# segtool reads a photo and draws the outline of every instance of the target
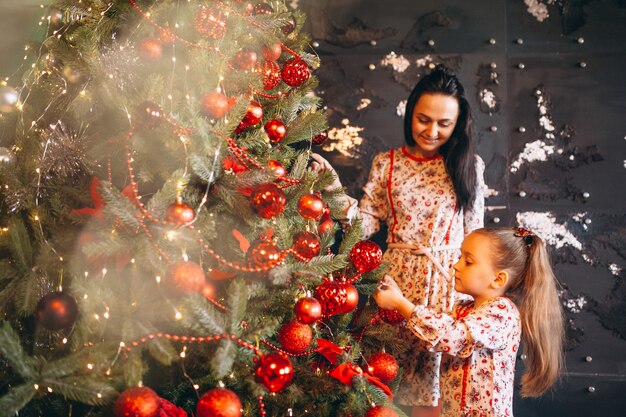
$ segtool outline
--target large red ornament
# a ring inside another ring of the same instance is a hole
[[[307,324],[311,324],[319,320],[322,316],[322,306],[316,298],[312,297],[303,297],[298,300],[294,307],[294,312],[296,319],[302,323]]]
[[[348,313],[352,311],[357,307],[359,299],[359,295],[357,290],[355,286],[351,284],[344,283],[340,283],[344,288],[346,292],[346,300],[344,304],[340,306],[335,314],[344,314]]]
[[[310,193],[301,196],[297,204],[297,210],[300,215],[306,219],[315,220],[319,219],[322,215],[324,210],[324,202],[318,193]]]
[[[221,10],[202,6],[195,16],[194,19],[194,26],[196,30],[203,38],[221,39],[225,34],[227,29],[226,22],[226,17]]]
[[[276,119],[272,119],[265,124],[264,128],[270,140],[270,142],[277,143],[283,140],[286,134],[286,128],[283,122]]]
[[[164,115],[163,111],[159,105],[153,102],[145,101],[138,106],[136,113],[136,124],[141,127],[148,129],[154,129],[158,127],[161,123]]]
[[[249,105],[246,113],[244,117],[235,131],[236,135],[240,133],[248,127],[255,125],[261,121],[263,116],[263,110],[260,104],[256,101],[251,101]]]
[[[257,70],[263,77],[263,84],[265,90],[270,90],[276,87],[280,83],[281,79],[281,71],[280,67],[276,62],[272,61],[265,61],[257,65]]]
[[[281,73],[282,80],[288,85],[292,87],[296,87],[299,86],[309,79],[310,75],[310,71],[309,67],[303,59],[299,58],[292,58],[286,62],[283,66]]]
[[[166,215],[169,221],[178,225],[188,223],[194,220],[195,216],[195,212],[192,207],[185,203],[181,201],[177,201],[168,207]]]
[[[253,189],[250,196],[250,204],[260,217],[265,218],[273,218],[279,216],[284,211],[287,200],[283,191],[276,185],[272,183],[266,183],[258,186]]]
[[[318,255],[321,249],[321,245],[318,237],[314,234],[310,232],[306,231],[302,231],[294,235],[292,248],[293,248],[297,255],[298,259],[304,262],[308,262],[314,257]]]
[[[288,352],[297,354],[305,352],[311,344],[313,336],[312,331],[309,325],[294,320],[287,323],[282,326],[281,327],[278,334],[278,340],[282,347]]]
[[[364,417],[399,417],[398,415],[392,408],[384,406],[377,405],[369,410],[365,415]]]
[[[289,385],[293,378],[294,374],[293,366],[289,358],[281,354],[273,353],[260,357],[257,361],[257,365],[255,369],[255,377],[256,381],[262,384],[271,392],[279,392]]]
[[[317,145],[320,145],[324,143],[328,138],[328,132],[326,131],[324,131],[312,138],[312,142]]]
[[[230,390],[225,388],[216,388],[205,392],[198,402],[196,409],[196,417],[241,417],[242,413],[242,404],[237,394]]]
[[[381,352],[373,355],[367,362],[367,372],[378,378],[385,383],[389,383],[397,377],[399,368],[397,362],[393,356],[385,352]]]
[[[39,300],[36,309],[36,316],[38,323],[46,329],[54,331],[71,327],[75,322],[78,312],[78,305],[74,298],[70,295],[64,292],[53,292],[46,295]]]
[[[159,416],[160,405],[159,396],[151,389],[147,387],[133,387],[125,390],[118,398],[114,407],[114,413],[116,417],[155,417]]]
[[[139,54],[144,60],[151,61],[155,61],[161,58],[163,53],[163,50],[161,42],[159,39],[151,38],[146,38],[140,42],[139,47]]]
[[[194,262],[188,261],[178,261],[169,268],[166,284],[170,289],[182,292],[194,292],[201,291],[206,283],[205,273],[200,265]]]
[[[282,47],[280,43],[276,43],[262,47],[262,53],[266,61],[274,61],[278,59],[281,55],[282,51]]]
[[[200,101],[200,109],[203,114],[208,117],[216,119],[222,118],[228,111],[231,107],[229,99],[223,94],[216,92],[212,92],[208,93],[205,93],[201,96]]]
[[[273,242],[260,240],[262,241],[253,242],[246,253],[246,258],[248,266],[252,268],[266,268],[277,265],[281,255],[281,251],[279,249]]]
[[[316,287],[315,292],[315,297],[320,303],[322,307],[322,316],[326,318],[340,313],[339,312],[347,300],[347,291],[344,285],[332,280],[324,279],[323,283]]]
[[[274,174],[277,178],[283,177],[287,174],[286,169],[282,163],[277,160],[269,160],[268,163],[268,167]]]
[[[234,63],[237,68],[244,70],[249,70],[255,68],[257,61],[257,53],[249,49],[241,49],[236,55],[234,59]]]
[[[349,257],[353,264],[360,273],[366,273],[374,270],[379,267],[382,262],[382,249],[375,243],[368,240],[358,242],[351,250]]]
[[[379,309],[379,315],[383,321],[389,324],[396,325],[404,322],[405,318],[396,310]]]

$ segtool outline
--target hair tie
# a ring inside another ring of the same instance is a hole
[[[525,228],[521,227],[516,227],[514,232],[514,236],[522,238],[527,246],[529,246],[533,244],[535,239],[534,239],[536,235],[531,231]]]

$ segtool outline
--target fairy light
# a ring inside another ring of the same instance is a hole
[[[126,345],[122,340],[119,344],[120,349],[121,348],[124,348]]]
[[[94,315],[95,319],[98,320],[100,319],[100,317],[97,313],[95,314]]]
[[[47,387],[47,389],[49,393],[53,393],[53,391],[51,387]]]
[[[64,337],[62,340],[63,345],[64,344],[67,344],[68,341],[67,338]]]
[[[157,283],[160,283],[161,281],[161,276],[156,276],[155,279]]]
[[[177,320],[181,320],[183,317],[181,313],[177,310],[176,309],[175,318]]]
[[[39,385],[37,384],[33,384],[34,389],[37,390],[39,389]]]
[[[93,370],[94,365],[92,363],[88,363],[87,365],[87,369],[92,370]]]
[[[101,393],[98,393],[96,394],[97,398],[100,398],[98,399],[102,398],[102,394]]]

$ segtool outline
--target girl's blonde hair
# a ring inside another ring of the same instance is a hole
[[[520,229],[504,228],[485,228],[474,231],[490,238],[495,269],[507,271],[509,278],[507,292],[516,303],[520,312],[522,327],[522,339],[524,347],[526,370],[521,379],[521,397],[538,397],[550,388],[557,378],[563,363],[564,319],[557,288],[558,283],[551,267],[549,257],[544,242],[537,236]]]

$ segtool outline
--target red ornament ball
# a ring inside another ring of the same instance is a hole
[[[238,68],[244,70],[250,70],[256,67],[257,61],[257,54],[255,51],[248,49],[241,49],[236,55],[234,59],[234,65]]]
[[[312,142],[317,145],[320,145],[325,142],[328,138],[328,132],[326,131],[324,131],[322,132],[313,138],[312,137]]]
[[[205,273],[200,265],[191,261],[178,261],[168,269],[168,275],[166,283],[169,289],[181,292],[194,292],[201,291],[206,283]]]
[[[118,398],[114,407],[114,413],[116,417],[155,417],[159,416],[160,405],[159,396],[151,389],[147,387],[133,387],[125,390]]]
[[[283,140],[286,134],[286,128],[283,122],[277,119],[272,119],[265,124],[264,128],[269,138],[271,143],[277,143]]]
[[[194,27],[201,37],[207,38],[218,39],[222,38],[225,34],[227,29],[226,22],[226,15],[221,10],[202,6],[195,16],[194,19]]]
[[[265,90],[271,90],[279,84],[281,80],[281,71],[280,67],[276,62],[272,61],[265,61],[257,65],[257,70],[263,77],[263,85]]]
[[[296,21],[293,15],[291,15],[288,22],[284,25],[281,29],[285,35],[288,35],[294,31],[296,27]]]
[[[307,219],[314,220],[318,220],[322,215],[325,207],[324,202],[318,193],[310,193],[301,196],[297,204],[297,210],[299,214],[303,217]]]
[[[196,409],[196,417],[241,417],[242,413],[242,404],[237,394],[230,390],[225,388],[216,388],[205,392],[198,402]]]
[[[139,52],[140,57],[147,61],[154,61],[158,60],[162,57],[163,51],[162,45],[160,39],[150,38],[146,38],[140,42],[139,47]]]
[[[145,101],[138,106],[136,113],[136,121],[138,126],[148,129],[153,129],[157,128],[161,124],[164,115],[163,111],[159,105],[153,102],[149,101]]]
[[[340,283],[346,291],[346,300],[344,304],[340,306],[336,313],[337,314],[344,314],[348,313],[352,311],[357,307],[359,299],[359,295],[357,290],[355,286],[351,284],[344,283]]]
[[[288,85],[292,87],[296,87],[299,86],[309,79],[310,75],[310,71],[309,67],[303,59],[299,58],[292,58],[286,62],[283,66],[281,73],[282,80]]]
[[[280,43],[275,43],[273,44],[264,46],[262,49],[262,53],[266,61],[274,61],[278,59],[281,55],[282,53],[282,47]]]
[[[315,297],[320,303],[322,307],[322,317],[329,317],[340,313],[341,309],[346,302],[348,295],[345,287],[339,283],[334,281],[325,279],[315,290]]]
[[[316,298],[312,297],[303,297],[297,301],[294,307],[294,312],[297,320],[302,323],[307,324],[311,324],[319,320],[322,316],[322,306]]]
[[[255,268],[266,269],[276,265],[281,257],[281,252],[277,246],[273,242],[265,241],[256,241],[258,242],[252,243],[246,254],[247,265],[251,268]]]
[[[292,247],[296,254],[298,259],[304,262],[308,262],[314,257],[318,255],[321,249],[321,245],[318,237],[314,234],[310,232],[306,231],[302,231],[294,235]]]
[[[367,372],[378,378],[385,383],[388,383],[392,381],[397,377],[399,368],[397,362],[393,356],[385,352],[381,352],[373,355],[367,362]]]
[[[379,315],[383,321],[387,323],[392,325],[396,325],[404,322],[405,318],[396,310],[379,309]]]
[[[328,218],[328,219],[321,221],[319,225],[318,226],[318,232],[321,236],[323,234],[330,233],[333,229],[335,223],[332,219]]]
[[[282,163],[277,160],[269,160],[268,163],[268,167],[270,171],[274,173],[275,176],[279,178],[285,176],[287,172],[286,173],[286,169]]]
[[[281,327],[278,334],[278,340],[282,347],[287,351],[291,353],[297,354],[305,352],[311,344],[313,336],[312,331],[309,325],[294,320],[287,323],[282,326]]]
[[[368,240],[358,242],[351,250],[349,257],[353,264],[360,273],[366,273],[374,270],[379,267],[382,262],[382,249],[375,243]]]
[[[255,187],[251,193],[250,200],[251,205],[258,215],[263,218],[273,218],[279,216],[284,211],[287,200],[284,193],[276,184],[270,183],[266,183]]]
[[[377,405],[369,410],[365,415],[364,417],[399,417],[398,415],[392,408],[384,406]]]
[[[231,105],[229,99],[223,94],[216,92],[212,92],[208,93],[205,93],[201,96],[200,101],[200,109],[202,114],[210,118],[217,119],[222,118],[229,110]]]
[[[192,207],[185,203],[181,201],[177,201],[168,207],[166,214],[169,221],[178,225],[188,223],[194,220],[195,216],[195,212]]]
[[[260,104],[255,101],[251,101],[249,105],[246,113],[239,126],[234,132],[238,134],[248,127],[255,125],[261,121],[263,116],[263,110]]]
[[[266,14],[270,14],[274,12],[273,7],[270,5],[266,3],[259,3],[254,6],[252,13],[254,15]]]
[[[292,380],[294,375],[293,366],[289,358],[281,354],[272,353],[259,358],[255,370],[255,377],[256,381],[264,385],[267,390],[271,392],[279,392],[288,386]]]
[[[76,300],[70,295],[64,292],[53,292],[46,295],[39,300],[36,309],[36,317],[39,323],[46,329],[54,331],[71,327],[75,322],[78,312],[78,306]]]

